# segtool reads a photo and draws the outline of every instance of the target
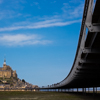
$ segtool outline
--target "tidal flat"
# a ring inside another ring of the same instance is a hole
[[[58,92],[38,92],[24,91],[0,91],[0,100],[100,100],[100,96],[98,95],[93,96],[93,94],[84,94],[84,95],[81,93],[72,93]]]

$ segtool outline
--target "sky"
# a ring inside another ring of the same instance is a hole
[[[35,85],[41,86],[45,86],[57,83],[63,80],[68,74],[73,64],[74,59],[76,52],[78,41],[80,30],[83,12],[84,4],[85,0],[0,0],[0,67],[3,67],[4,57],[6,57],[6,64],[12,67],[13,70],[17,70],[16,71],[18,75],[18,78],[23,79],[28,82]]]

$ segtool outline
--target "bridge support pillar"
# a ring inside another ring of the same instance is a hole
[[[93,97],[95,93],[95,88],[93,86]]]
[[[72,91],[73,93],[73,89],[72,87]]]
[[[96,88],[96,95],[97,93],[97,86]]]
[[[78,87],[77,89],[77,94],[78,92]]]
[[[82,91],[84,95],[84,88],[82,88]]]
[[[88,89],[88,94],[89,92],[89,87]]]
[[[86,93],[86,87],[85,89],[85,95]]]

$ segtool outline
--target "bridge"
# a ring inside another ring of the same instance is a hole
[[[96,0],[95,4],[94,1],[95,0],[85,0],[84,10],[83,15],[82,22],[81,26],[79,39],[77,49],[76,54],[71,70],[68,75],[65,79],[58,83],[42,87],[42,88],[39,89],[42,89],[75,89],[75,87],[78,91],[78,88],[82,88],[83,90],[87,88],[93,87],[93,91],[94,91],[94,87],[100,87],[100,0]]]

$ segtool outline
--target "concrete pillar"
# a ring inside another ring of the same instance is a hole
[[[97,86],[96,88],[96,95],[97,93]]]
[[[73,93],[73,89],[72,87],[72,91]]]
[[[95,88],[93,86],[93,97],[95,93]]]
[[[77,89],[77,94],[78,92],[78,87]]]
[[[82,91],[84,95],[84,88],[82,88]]]
[[[67,93],[67,88],[66,91]]]
[[[85,96],[86,94],[86,87],[85,89]]]
[[[66,92],[66,89],[64,89],[64,92]]]
[[[88,88],[88,94],[89,92],[89,86]]]

